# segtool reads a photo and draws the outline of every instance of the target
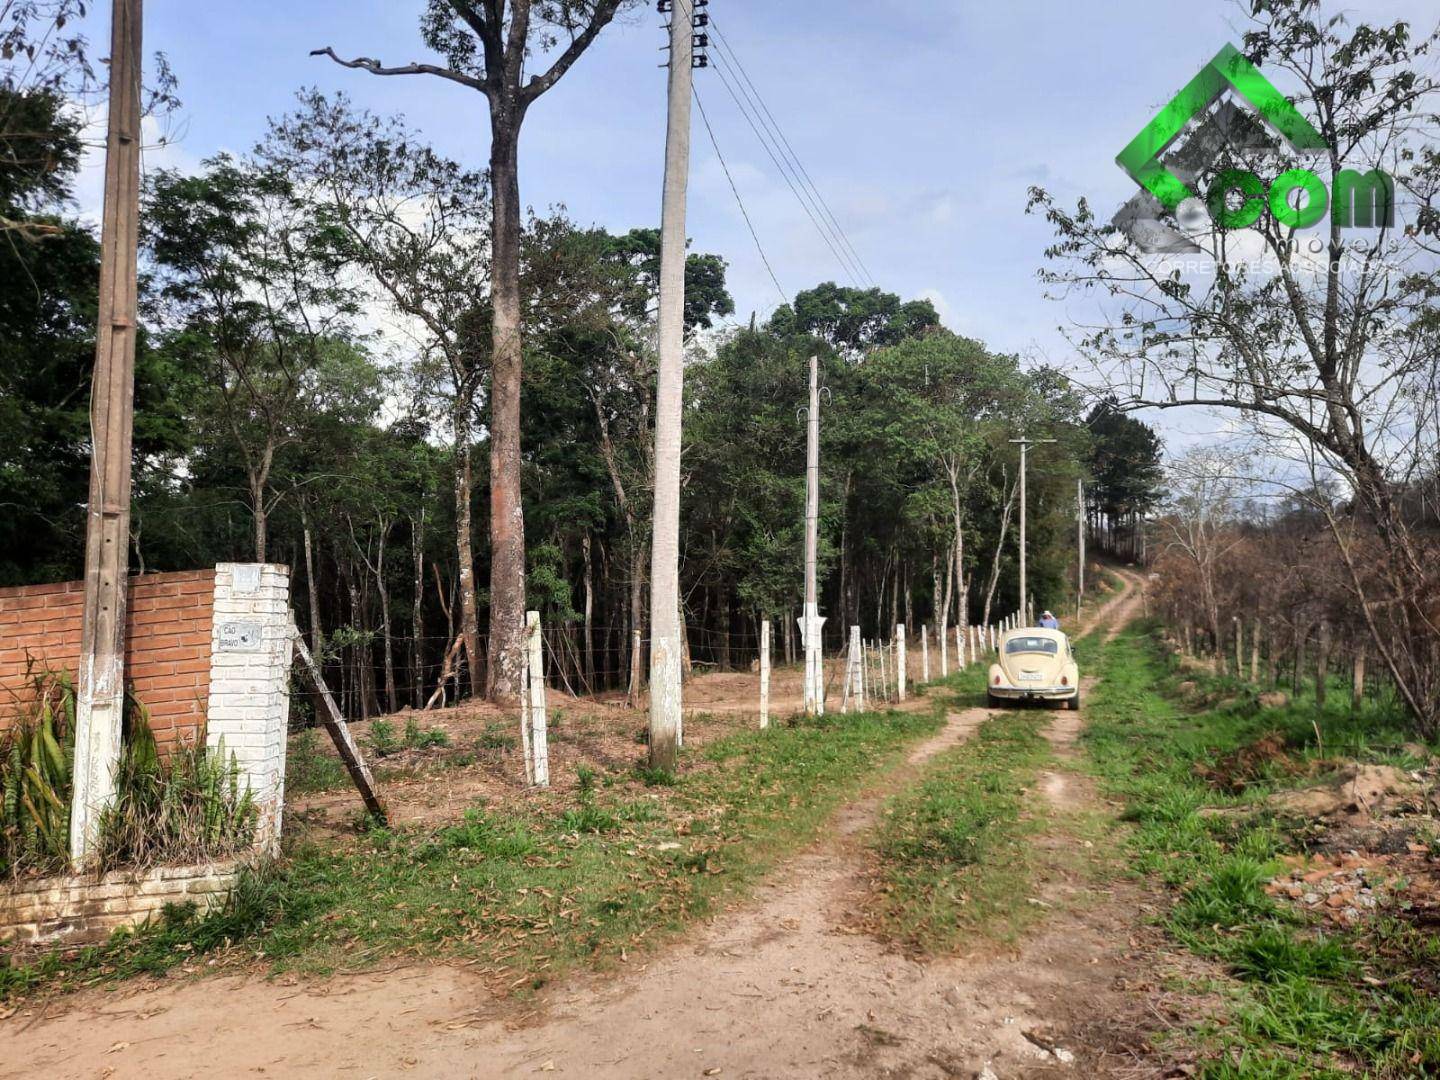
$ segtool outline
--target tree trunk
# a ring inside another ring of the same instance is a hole
[[[491,99],[492,116],[491,175],[493,213],[491,302],[493,314],[490,438],[491,570],[489,648],[487,695],[492,701],[509,704],[519,700],[524,662],[524,628],[526,581],[525,542],[521,482],[520,416],[522,364],[520,265],[521,213],[518,185],[518,138],[525,107],[517,102],[501,99],[516,92],[507,87]]]
[[[310,622],[312,653],[318,663],[323,663],[324,642],[319,603],[319,592],[313,550],[313,534],[302,502],[301,511],[304,553],[306,562],[307,584],[310,612]]]
[[[1319,641],[1316,656],[1316,676],[1315,699],[1317,708],[1323,710],[1326,704],[1330,643],[1330,630],[1328,624],[1321,623]]]
[[[421,708],[425,700],[424,651],[423,643],[424,561],[424,537],[425,511],[422,507],[418,518],[412,518],[412,540],[413,570],[411,663],[413,688],[412,701],[415,708]],[[449,643],[448,639],[445,646],[448,650]]]
[[[583,659],[584,677],[593,693],[594,665],[593,621],[594,607],[594,589],[591,542],[591,537],[588,531],[582,537],[582,552],[584,583],[584,650]]]
[[[388,523],[383,523],[380,532],[377,555],[376,580],[381,603],[382,633],[386,703],[388,712],[398,712],[399,702],[395,674],[393,639],[390,615],[388,585],[385,579],[385,558],[389,529]]]
[[[266,480],[262,474],[252,473],[249,481],[253,521],[253,543],[256,563],[266,562],[268,525],[265,493]]]
[[[1006,535],[1018,492],[1018,484],[1013,486],[1002,512],[1000,527],[988,583],[981,624],[989,627],[993,602],[999,580],[1000,566],[1005,544]]]
[[[471,410],[473,406],[473,392],[462,386],[458,389],[452,419],[456,458],[455,489],[456,519],[456,547],[459,572],[460,630],[463,637],[472,694],[477,694],[481,685],[481,660],[479,646],[478,605],[474,569],[471,502],[473,479],[471,448]]]
[[[1358,710],[1363,702],[1366,673],[1366,655],[1364,647],[1360,644],[1357,648],[1353,661],[1352,678],[1352,708]]]
[[[629,707],[637,707],[643,690],[644,670],[644,649],[635,643],[643,642],[645,623],[644,584],[647,548],[637,537],[632,537],[629,596],[630,640],[631,644],[627,701]]]

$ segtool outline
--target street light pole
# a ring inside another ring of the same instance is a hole
[[[1008,441],[1020,446],[1020,505],[1019,528],[1019,563],[1020,617],[1027,626],[1032,620],[1030,609],[1027,576],[1027,474],[1028,452],[1031,447],[1036,445],[1057,443],[1055,439],[1033,439],[1022,437]]]

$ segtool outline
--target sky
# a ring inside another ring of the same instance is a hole
[[[932,300],[947,326],[994,348],[1067,367],[1075,362],[1060,327],[1089,315],[1082,301],[1050,301],[1036,277],[1052,234],[1043,220],[1025,213],[1028,189],[1039,184],[1070,206],[1082,195],[1105,217],[1135,192],[1114,156],[1225,42],[1240,42],[1245,10],[1225,0],[1010,0],[711,0],[709,11],[874,280],[888,291]],[[308,55],[319,46],[392,64],[434,59],[419,41],[417,22],[424,0],[245,0],[146,0],[145,52],[164,51],[178,77],[182,108],[169,120],[167,144],[147,146],[145,166],[191,169],[218,151],[244,152],[263,136],[268,117],[285,114],[301,86],[344,92],[364,108],[403,115],[442,152],[470,166],[484,167],[490,142],[484,98],[433,76],[379,78]],[[563,204],[572,220],[616,230],[658,225],[666,116],[661,18],[649,3],[607,30],[570,73],[531,109],[521,138],[521,199],[540,211]],[[698,95],[776,276],[787,296],[825,280],[850,280],[754,135],[716,70],[696,71]],[[688,228],[693,250],[724,255],[739,322],[766,315],[780,302],[698,113],[695,118]],[[1430,26],[1434,0],[1368,0],[1342,9],[1369,22],[1405,17]],[[1170,414],[1158,420],[1173,445],[1208,437],[1216,418]],[[92,161],[78,192],[83,211],[98,217],[100,170]],[[103,11],[90,30],[94,42],[109,41]]]

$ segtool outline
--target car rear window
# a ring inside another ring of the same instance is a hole
[[[1006,643],[1006,655],[1025,653],[1036,653],[1052,655],[1057,655],[1059,650],[1058,642],[1052,638],[1035,636],[1037,637],[1019,637],[1013,638]]]

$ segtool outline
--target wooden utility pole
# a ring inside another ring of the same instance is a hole
[[[1027,577],[1027,476],[1028,452],[1031,446],[1042,444],[1056,443],[1056,439],[1039,439],[1017,438],[1009,441],[1020,446],[1020,469],[1019,492],[1020,513],[1019,518],[1019,558],[1020,618],[1023,624],[1027,625],[1032,621],[1029,600]]]
[[[72,861],[79,867],[87,861],[96,839],[100,815],[115,797],[115,770],[120,758],[124,693],[124,664],[136,326],[141,96],[142,0],[113,0],[110,76],[96,358],[92,387],[91,416],[92,457],[87,514],[84,603],[78,680],[70,846]]]
[[[820,393],[817,356],[811,355],[809,362],[809,395],[807,413],[807,455],[804,608],[800,626],[805,654],[804,705],[807,715],[820,715],[824,713],[821,635],[824,620],[818,613],[817,587],[819,484]]]
[[[658,325],[658,358],[651,582],[650,718],[649,733],[651,767],[671,772],[677,762],[682,720],[682,669],[678,579],[683,387],[687,185],[689,169],[694,35],[690,0],[678,0],[672,6],[669,32],[668,115],[663,196]]]

